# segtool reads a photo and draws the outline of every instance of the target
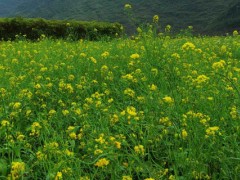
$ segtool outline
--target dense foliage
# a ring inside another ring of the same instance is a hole
[[[0,20],[0,39],[9,40],[9,39],[13,40],[21,36],[28,39],[36,40],[42,37],[40,36],[45,36],[53,38],[61,38],[65,39],[78,40],[82,38],[93,40],[97,39],[104,36],[111,37],[119,36],[122,32],[122,26],[118,23],[94,22],[67,21],[53,20],[38,19],[16,18],[4,18]]]

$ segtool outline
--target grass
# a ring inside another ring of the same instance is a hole
[[[181,37],[177,38],[163,37],[152,38],[142,35],[133,40],[127,39],[118,39],[108,42],[104,41],[96,42],[85,41],[71,42],[60,40],[44,39],[38,42],[19,41],[13,42],[0,42],[0,141],[0,178],[6,179],[129,179],[240,179],[240,118],[239,114],[240,102],[239,86],[240,74],[240,51],[239,36],[217,37]]]

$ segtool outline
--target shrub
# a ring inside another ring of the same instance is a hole
[[[48,20],[40,18],[25,18],[17,17],[15,18],[4,18],[0,19],[0,38],[4,40],[15,40],[16,36],[23,35],[28,39],[32,40],[36,40],[40,38],[43,34],[48,37],[54,38],[61,38],[66,39],[77,40],[83,38],[87,38],[90,40],[96,40],[103,36],[113,37],[117,34],[118,35],[122,35],[122,25],[118,23],[98,22],[93,21],[91,22],[76,21],[56,20]]]

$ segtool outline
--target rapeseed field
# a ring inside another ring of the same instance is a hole
[[[47,179],[51,180],[72,179],[86,180],[95,179],[144,180],[173,179],[240,179],[240,37],[236,31],[233,36],[219,37],[186,37],[172,38],[167,36],[155,37],[140,36],[130,39],[119,39],[94,42],[82,40],[75,42],[60,40],[43,39],[36,42],[24,41],[26,40],[0,42],[0,179]]]

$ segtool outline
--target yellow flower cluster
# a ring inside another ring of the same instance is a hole
[[[231,114],[232,119],[237,119],[238,115],[237,107],[236,106],[232,106],[234,107],[231,107],[230,116]]]
[[[186,138],[188,135],[187,131],[184,129],[183,129],[181,133],[182,138],[185,139],[186,139]]]
[[[159,16],[158,15],[154,15],[153,17],[153,21],[154,23],[158,23],[159,19]]]
[[[125,4],[124,8],[127,9],[131,9],[133,7],[129,4]]]
[[[105,58],[109,56],[110,55],[109,52],[106,51],[102,53],[101,56]]]
[[[233,36],[235,36],[239,35],[238,31],[236,30],[233,31]]]
[[[130,176],[125,176],[127,175],[123,176],[122,175],[122,180],[132,180],[132,177]]]
[[[216,132],[218,132],[219,128],[218,126],[212,126],[214,127],[210,127],[206,129],[206,136],[204,137],[208,138],[210,136],[215,136]]]
[[[16,109],[20,109],[21,105],[21,103],[19,102],[17,102],[13,104],[13,109],[18,110]]]
[[[103,167],[107,166],[110,162],[109,160],[105,158],[102,158],[98,160],[95,164],[95,166],[99,167]]]
[[[169,96],[164,96],[166,97],[162,98],[165,103],[170,103],[168,104],[174,103],[174,99]]]
[[[224,68],[226,64],[227,63],[223,60],[218,61],[220,62],[215,62],[212,64],[212,68],[217,70],[220,69],[224,69]]]
[[[62,172],[57,172],[57,173],[54,180],[62,180],[63,179],[62,174]]]
[[[133,54],[129,57],[132,59],[139,59],[140,57],[140,55],[136,53],[134,54]]]
[[[25,171],[25,163],[23,162],[12,162],[11,166],[11,170],[10,175],[9,175],[11,179],[15,180],[21,178],[19,177],[23,177],[22,176]]]
[[[31,124],[31,129],[30,136],[39,136],[40,134],[40,129],[43,127],[38,123],[40,122],[33,122],[32,126]]]
[[[208,81],[210,78],[205,75],[198,75],[200,76],[196,76],[198,77],[192,81],[197,84],[202,84],[208,82]]]
[[[2,120],[1,122],[1,126],[4,127],[8,127],[10,124],[10,122],[6,120]]]
[[[182,50],[194,50],[195,49],[195,45],[194,44],[190,42],[186,42],[186,43],[182,45]]]
[[[164,125],[167,126],[171,126],[172,124],[172,123],[169,118],[170,117],[164,117],[160,118],[159,122]]]
[[[138,145],[134,147],[134,151],[138,154],[143,155],[145,154],[145,150],[143,145]]]

